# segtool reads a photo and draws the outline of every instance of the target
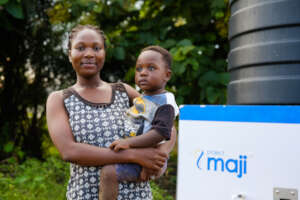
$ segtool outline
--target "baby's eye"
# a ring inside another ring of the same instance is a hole
[[[150,71],[154,71],[155,69],[155,67],[151,65],[149,66],[148,67],[149,72]]]
[[[142,67],[136,67],[136,71],[139,72],[141,72],[142,71]]]

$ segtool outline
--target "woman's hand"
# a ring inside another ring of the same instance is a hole
[[[167,160],[166,162],[162,168],[158,171],[147,168],[144,168],[143,166],[139,179],[142,181],[146,181],[153,180],[162,176],[165,172],[167,168]]]
[[[139,180],[142,181],[147,181],[155,179],[155,176],[156,178],[158,172],[154,170],[148,168],[144,168],[143,166],[141,173],[140,174]]]
[[[143,181],[149,181],[147,180],[158,178],[164,174],[167,168],[167,161],[169,154],[172,150],[175,144],[176,140],[176,130],[174,126],[172,129],[171,138],[170,140],[165,142],[166,143],[159,144],[156,148],[162,153],[167,156],[167,157],[163,165],[163,166],[160,167],[159,170],[155,170],[144,167],[143,168],[140,175],[140,180]]]
[[[164,165],[168,157],[168,155],[162,151],[156,148],[140,148],[136,149],[129,149],[125,151],[131,151],[132,153],[132,158],[133,156],[132,162],[139,164],[142,166],[156,171],[159,172],[160,170]],[[122,152],[121,150],[120,154]]]

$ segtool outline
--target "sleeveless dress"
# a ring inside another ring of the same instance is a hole
[[[79,95],[74,89],[70,88],[64,90],[64,104],[69,117],[69,122],[76,142],[90,144],[95,146],[108,148],[111,143],[115,140],[123,138],[125,133],[124,124],[125,111],[129,108],[129,98],[125,88],[122,83],[111,84],[112,90],[112,97],[110,103],[93,103],[86,100]],[[98,200],[98,191],[100,180],[100,174],[101,166],[82,166],[71,162],[70,167],[70,177],[66,195],[68,200]],[[150,185],[148,182],[128,182],[124,181],[119,183],[119,191],[118,200],[152,200],[152,195]]]

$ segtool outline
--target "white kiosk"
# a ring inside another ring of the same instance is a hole
[[[211,105],[207,106],[203,105],[185,105],[180,108],[178,155],[177,200],[298,200],[298,193],[300,190],[300,106],[233,106]]]

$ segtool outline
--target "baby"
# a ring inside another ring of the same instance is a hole
[[[116,152],[123,149],[149,147],[154,147],[165,140],[169,141],[174,120],[179,111],[173,94],[165,90],[165,86],[171,77],[171,70],[172,58],[170,53],[165,49],[159,46],[150,46],[143,49],[137,60],[136,65],[135,82],[143,92],[143,95],[134,99],[133,104],[134,104],[127,112],[127,118],[125,121],[125,129],[128,137],[127,138],[114,141],[109,147]],[[138,181],[142,172],[142,166],[135,164],[117,164],[113,165],[106,165],[102,167],[100,177],[100,185],[99,200],[116,200],[118,195],[118,182],[125,181]]]

